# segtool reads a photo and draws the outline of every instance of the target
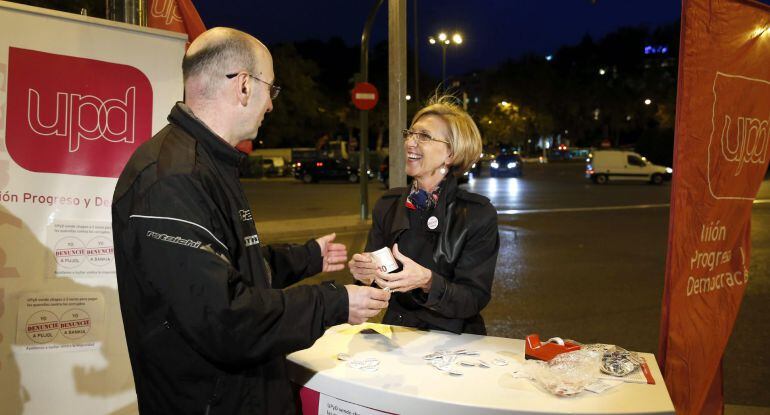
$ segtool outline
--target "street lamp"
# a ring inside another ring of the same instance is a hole
[[[446,55],[447,47],[452,44],[458,45],[462,44],[463,40],[462,36],[458,33],[454,33],[450,38],[445,32],[441,32],[435,37],[431,36],[428,40],[430,45],[435,45],[437,44],[442,47],[442,85],[444,85],[446,81]]]

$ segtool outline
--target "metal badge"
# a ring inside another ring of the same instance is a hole
[[[437,217],[433,216],[432,216],[428,218],[427,223],[428,228],[432,230],[436,229],[438,226],[438,221]]]

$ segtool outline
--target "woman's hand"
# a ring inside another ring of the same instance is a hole
[[[352,259],[348,263],[352,275],[355,279],[368,286],[375,280],[378,267],[371,254],[369,253],[358,253],[353,255]]]
[[[331,272],[344,269],[344,264],[347,259],[347,252],[345,244],[335,243],[336,233],[332,233],[316,239],[321,251],[322,259],[322,272]]]
[[[403,266],[402,271],[388,274],[376,269],[376,277],[375,282],[384,289],[386,288],[396,292],[407,292],[416,289],[421,289],[427,293],[430,289],[432,281],[432,271],[418,264],[411,259],[401,254],[398,248],[398,244],[394,244],[392,251],[394,256]]]

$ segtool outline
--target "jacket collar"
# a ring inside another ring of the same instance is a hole
[[[441,191],[438,202],[431,215],[438,220],[438,226],[434,229],[430,229],[426,222],[424,225],[427,231],[435,233],[440,233],[443,231],[446,218],[446,212],[448,205],[454,201],[457,190],[457,178],[450,172],[447,177],[444,189]],[[398,198],[394,220],[391,229],[391,233],[402,231],[410,228],[408,213],[408,209],[405,205],[406,200],[411,188],[407,186],[403,194]]]
[[[171,111],[168,117],[168,121],[178,126],[184,130],[204,146],[208,152],[218,159],[230,165],[237,167],[242,162],[246,155],[237,150],[205,125],[200,119],[196,117],[188,106],[182,102],[177,102]]]

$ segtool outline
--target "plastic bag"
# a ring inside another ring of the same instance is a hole
[[[526,360],[518,374],[531,379],[540,385],[550,393],[559,396],[573,396],[585,391],[586,387],[595,383],[598,375],[602,372],[618,377],[626,376],[639,369],[641,361],[637,353],[628,351],[618,346],[605,344],[582,345],[582,349],[558,355],[548,362],[531,360]]]
[[[594,349],[583,349],[558,355],[548,362],[530,360],[524,362],[522,369],[528,377],[536,382],[552,394],[559,396],[574,396],[584,391],[585,387],[595,382],[601,363],[602,352]]]

